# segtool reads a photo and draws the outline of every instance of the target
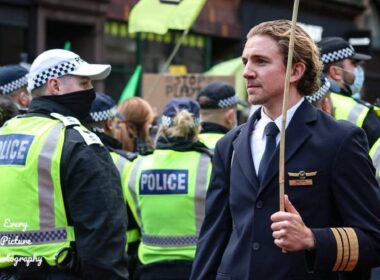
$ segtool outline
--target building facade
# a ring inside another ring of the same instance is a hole
[[[171,31],[164,35],[159,35],[150,33],[132,34],[128,33],[128,18],[131,10],[138,0],[0,0],[0,65],[25,61],[30,62],[45,49],[66,47],[80,54],[84,59],[99,63],[110,63],[113,67],[112,73],[104,84],[97,84],[96,88],[105,91],[117,99],[137,65],[141,65],[144,73],[155,73],[160,71],[173,50],[181,35],[181,31]],[[171,64],[179,66],[173,68],[175,72],[201,73],[215,64],[241,55],[247,32],[252,26],[263,21],[282,18],[291,18],[293,0],[208,0],[204,8],[183,43]],[[359,42],[357,48],[372,55],[373,59],[366,63],[366,100],[375,101],[378,96],[380,76],[377,66],[380,61],[380,40],[379,21],[380,0],[331,0],[327,1],[309,0],[301,1],[298,20],[308,31],[316,41],[326,36],[340,36],[349,39],[361,39],[351,42]]]

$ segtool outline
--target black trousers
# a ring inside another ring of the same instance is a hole
[[[17,270],[12,267],[13,268],[4,269],[0,269],[0,280],[80,280],[81,278],[74,274],[69,272],[59,271],[45,271],[41,270],[37,271],[31,270],[32,271],[25,270],[21,271]]]
[[[192,267],[192,261],[188,261],[176,260],[177,261],[172,261],[158,262],[139,266],[134,277],[134,280],[188,280],[190,276]]]

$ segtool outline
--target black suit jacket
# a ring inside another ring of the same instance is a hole
[[[284,253],[275,245],[272,235],[270,216],[279,209],[278,170],[279,147],[278,146],[260,187],[255,172],[251,151],[251,135],[255,123],[259,116],[259,110],[249,119],[248,123],[230,132],[218,142],[215,151],[212,175],[206,202],[206,216],[201,230],[191,279],[338,279],[338,271],[352,270],[357,271],[379,264],[380,252],[380,203],[377,195],[378,187],[374,174],[374,169],[368,154],[367,142],[364,132],[350,123],[343,121],[339,122],[304,101],[295,113],[286,131],[285,172],[285,191],[292,203],[300,213],[306,225],[313,230],[316,240],[316,250],[312,252],[292,252]],[[232,164],[231,159],[234,150]]]

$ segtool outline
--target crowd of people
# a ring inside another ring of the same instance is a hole
[[[380,109],[360,99],[364,65],[372,57],[356,52],[348,42],[338,37],[326,37],[316,44],[301,27],[296,26],[294,52],[290,78],[285,147],[285,211],[279,211],[279,148],[286,67],[289,48],[291,23],[285,19],[260,23],[249,31],[242,55],[249,105],[259,106],[245,123],[237,124],[237,106],[246,106],[246,102],[239,99],[231,85],[221,81],[212,82],[200,90],[195,99],[177,98],[168,101],[160,115],[142,97],[134,97],[117,104],[107,93],[95,92],[91,81],[107,79],[112,67],[106,64],[89,64],[72,51],[57,49],[47,50],[39,55],[27,69],[17,64],[0,66],[0,279],[274,279],[379,279],[380,253]]]

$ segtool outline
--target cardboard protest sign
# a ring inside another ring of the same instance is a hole
[[[195,99],[199,91],[205,86],[214,81],[224,81],[233,86],[235,85],[235,80],[233,76],[208,76],[201,74],[173,75],[169,74],[143,74],[142,93],[142,97],[150,103],[152,107],[156,110],[158,114],[161,114],[165,104],[172,98],[186,97]]]

